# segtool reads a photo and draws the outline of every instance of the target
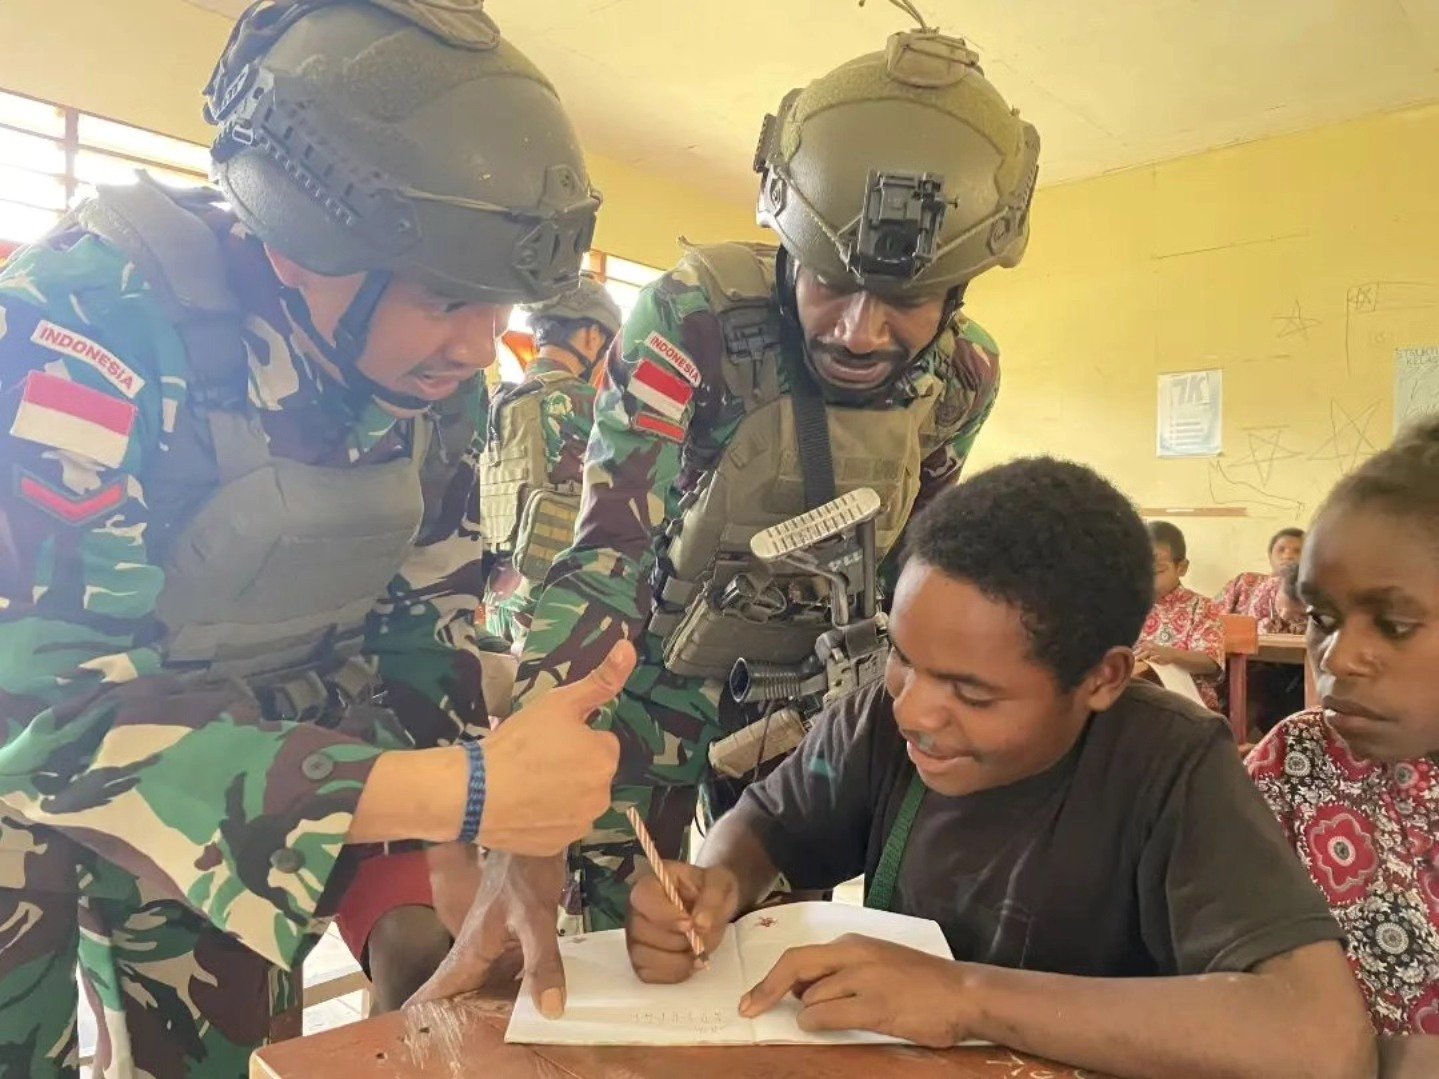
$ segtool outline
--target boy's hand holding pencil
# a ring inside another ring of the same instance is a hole
[[[649,983],[670,984],[684,981],[707,962],[707,957],[721,941],[728,926],[738,912],[739,895],[738,882],[732,873],[723,869],[707,869],[678,861],[659,861],[643,824],[632,817],[631,821],[651,862],[651,872],[637,880],[631,891],[626,937],[631,963],[639,979]]]

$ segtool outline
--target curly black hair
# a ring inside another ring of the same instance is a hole
[[[1389,447],[1370,458],[1338,482],[1327,497],[1316,516],[1317,520],[1336,508],[1374,506],[1394,516],[1417,521],[1439,541],[1439,416],[1416,422],[1402,430]]]
[[[1302,541],[1305,537],[1305,531],[1297,527],[1287,527],[1279,530],[1271,536],[1267,548],[1267,553],[1271,553],[1278,542],[1286,538],[1294,538]]]
[[[1168,551],[1175,564],[1187,560],[1187,545],[1183,532],[1175,525],[1167,521],[1153,521],[1148,524],[1147,529],[1152,546],[1164,546]]]
[[[1048,457],[1023,458],[985,471],[944,492],[912,524],[905,554],[948,575],[974,583],[988,598],[1017,607],[1031,642],[1031,657],[1053,674],[1062,691],[1074,689],[1111,648],[1135,643],[1153,601],[1153,559],[1150,538],[1131,503],[1103,477],[1080,464]]]

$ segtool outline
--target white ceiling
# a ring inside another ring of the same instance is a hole
[[[915,0],[927,19],[977,47],[990,80],[1039,128],[1042,138],[1041,183],[1055,183],[1270,135],[1304,129],[1439,97],[1439,0]],[[749,198],[754,188],[750,165],[761,119],[790,87],[802,84],[855,54],[879,48],[887,35],[911,22],[884,0],[782,0],[487,0],[500,27],[553,78],[589,149],[640,168],[655,169],[724,197]],[[246,0],[189,0],[234,15]]]

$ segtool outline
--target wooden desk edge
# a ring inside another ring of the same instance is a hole
[[[511,1002],[470,996],[378,1017],[259,1049],[251,1058],[249,1079],[408,1079],[431,1076],[449,1078],[483,1074],[486,1079],[631,1079],[682,1074],[691,1079],[732,1079],[736,1076],[762,1074],[768,1079],[807,1079],[817,1072],[812,1053],[822,1053],[828,1061],[823,1071],[841,1077],[881,1073],[917,1079],[973,1079],[1001,1075],[1009,1079],[1104,1079],[1097,1073],[1047,1062],[995,1045],[940,1051],[904,1046],[754,1046],[716,1047],[645,1047],[533,1046],[504,1043]]]

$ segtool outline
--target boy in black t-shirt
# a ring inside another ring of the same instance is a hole
[[[801,996],[807,1029],[866,1028],[938,1047],[977,1037],[1100,1071],[1129,1075],[1361,1076],[1374,1071],[1374,1043],[1333,921],[1246,776],[1220,720],[1150,684],[1129,685],[1135,641],[1152,600],[1150,537],[1130,505],[1110,484],[1081,466],[1040,457],[991,469],[946,493],[914,523],[890,625],[893,648],[884,687],[854,697],[827,713],[799,751],[713,827],[695,864],[670,863],[690,912],[682,917],[650,877],[635,884],[627,929],[631,959],[640,978],[657,983],[684,980],[694,967],[683,930],[693,925],[712,949],[730,921],[765,895],[780,872],[798,889],[825,889],[864,872],[868,904],[939,921],[957,958],[949,962],[864,937],[790,951],[738,1004],[744,1015],[760,1014],[791,991]]]

